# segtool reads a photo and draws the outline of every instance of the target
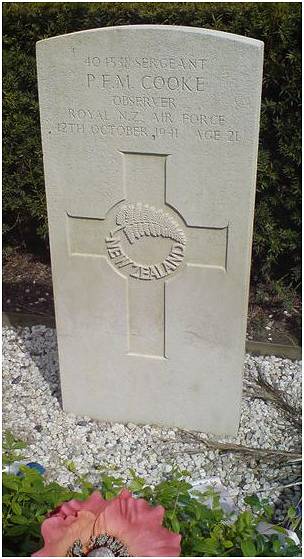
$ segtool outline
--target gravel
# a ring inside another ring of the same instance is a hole
[[[109,468],[127,481],[129,477],[129,468],[133,468],[152,485],[169,476],[173,465],[189,470],[193,481],[216,475],[228,489],[240,508],[244,507],[244,497],[255,493],[275,503],[280,515],[291,500],[296,501],[298,496],[295,488],[282,490],[281,486],[295,479],[298,472],[298,465],[282,465],[275,459],[265,461],[231,452],[222,454],[217,450],[204,449],[195,455],[190,452],[198,447],[193,442],[182,440],[180,431],[175,428],[162,428],[152,425],[138,426],[132,423],[122,424],[96,421],[87,416],[81,417],[62,411],[61,403],[56,331],[42,325],[29,328],[3,327],[3,430],[9,430],[16,436],[27,442],[26,456],[32,461],[38,461],[46,467],[46,478],[71,487],[76,487],[76,478],[64,465],[65,461],[73,461],[79,474],[88,473],[90,481],[98,483],[98,468]],[[217,440],[256,447],[289,451],[298,450],[300,446],[300,436],[298,431],[277,408],[272,402],[250,397],[243,397],[241,421],[238,437],[223,437]],[[267,380],[281,389],[292,406],[299,407],[301,399],[301,362],[269,356],[265,357],[246,355],[245,364],[245,378],[252,382],[259,370]]]

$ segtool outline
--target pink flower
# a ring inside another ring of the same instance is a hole
[[[159,505],[154,508],[143,499],[135,499],[125,488],[119,496],[109,501],[104,500],[98,491],[94,492],[91,496],[84,501],[72,500],[61,505],[42,523],[41,532],[44,539],[44,547],[32,555],[39,557],[92,556],[134,556],[151,557],[169,556],[178,557],[180,553],[180,544],[181,536],[171,532],[162,526],[164,508]]]

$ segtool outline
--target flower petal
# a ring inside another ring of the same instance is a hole
[[[45,543],[44,547],[32,556],[39,556],[62,557],[66,556],[67,550],[76,540],[80,539],[84,545],[91,537],[96,516],[92,512],[83,510],[78,512],[76,517],[74,516],[70,516],[65,519],[58,516],[47,518],[42,525],[41,530]]]
[[[180,541],[181,543],[181,535],[171,532],[163,527],[159,527],[153,530],[144,530],[140,532],[132,533],[132,541],[129,545],[128,548],[131,554],[135,556],[148,557],[164,557],[166,556],[179,557],[181,552]]]
[[[135,499],[126,489],[120,495],[108,503],[108,506],[101,512],[96,520],[94,527],[94,534],[98,535],[105,532],[119,539],[127,546],[130,553],[134,556],[179,556],[180,552],[180,536],[169,531],[161,526],[164,514],[164,510],[162,506],[153,507],[147,503],[144,499]],[[160,552],[155,553],[156,549]]]
[[[135,499],[127,490],[123,490],[123,492],[117,497],[108,502],[108,506],[101,513],[96,520],[94,532],[97,535],[104,532],[110,533],[115,532],[116,537],[122,537],[131,526],[135,526],[151,528],[161,526],[164,514],[164,510],[162,506],[151,507],[144,499]]]
[[[76,517],[72,516],[64,519],[60,516],[53,516],[55,517],[50,517],[44,520],[41,526],[41,533],[45,544],[51,543],[64,536],[66,530],[72,523],[76,521]]]
[[[75,516],[78,511],[83,510],[87,510],[97,515],[107,506],[108,502],[103,499],[99,491],[94,491],[86,500],[82,501],[74,499],[70,501],[66,502],[62,504],[58,513],[59,514],[64,517],[71,515]]]

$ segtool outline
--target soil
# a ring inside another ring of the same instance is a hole
[[[294,302],[292,308],[288,304],[288,310],[280,303],[270,301],[267,305],[262,306],[256,302],[256,292],[254,288],[251,288],[249,302],[247,326],[247,340],[250,340],[275,344],[294,346],[301,346],[301,301],[298,297]]]
[[[48,262],[43,262],[38,258],[31,254],[19,252],[16,251],[7,256],[3,264],[3,312],[17,312],[31,314],[39,314],[45,316],[54,316],[54,306],[51,267]]]
[[[54,317],[54,306],[51,267],[49,262],[43,260],[31,254],[15,250],[5,256],[3,267],[3,311],[40,315],[46,317]],[[266,294],[262,303],[258,301],[260,297],[258,286],[252,286],[250,293],[247,329],[247,339],[256,341],[288,345],[301,345],[301,300],[295,297],[287,305]]]

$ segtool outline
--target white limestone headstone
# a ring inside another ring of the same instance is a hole
[[[263,43],[253,39],[199,28],[135,25],[78,32],[41,41],[37,45],[39,96],[62,391],[65,410],[103,420],[171,425],[207,432],[233,434],[237,430],[240,411],[254,204],[262,71]]]

